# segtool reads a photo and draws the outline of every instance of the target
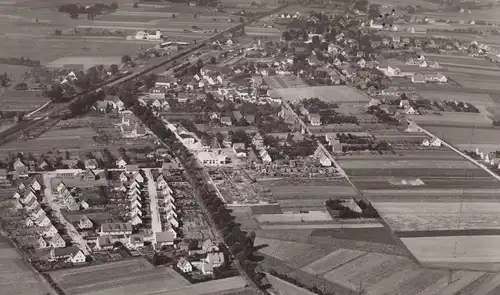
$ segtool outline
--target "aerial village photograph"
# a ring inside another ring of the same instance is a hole
[[[500,295],[500,4],[498,0],[51,0],[0,0],[0,295]]]

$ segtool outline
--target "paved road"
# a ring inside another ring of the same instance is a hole
[[[148,181],[148,192],[150,200],[151,218],[151,222],[152,230],[153,234],[158,232],[162,232],[162,227],[161,220],[158,208],[157,190],[156,181],[155,181],[151,172],[151,169],[142,169],[145,171]]]

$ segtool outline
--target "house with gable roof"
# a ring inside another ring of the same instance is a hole
[[[85,215],[83,215],[78,222],[78,227],[81,229],[92,229],[93,227],[93,222]]]

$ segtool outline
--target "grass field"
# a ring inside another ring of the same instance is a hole
[[[254,216],[260,223],[281,223],[292,222],[323,221],[330,221],[332,220],[331,216],[328,212],[324,211],[310,211],[307,213],[302,213],[296,214],[292,213],[278,214],[258,214]]]
[[[38,295],[55,294],[48,284],[41,281],[41,279],[36,274],[32,272],[28,265],[23,261],[16,249],[12,247],[6,239],[2,236],[0,236],[0,276],[1,294],[10,295]]]
[[[392,169],[396,170],[405,169],[433,169],[437,168],[445,170],[446,169],[469,169],[473,170],[478,169],[475,165],[465,160],[460,161],[458,160],[451,161],[425,160],[388,160],[384,159],[376,160],[366,160],[368,159],[357,160],[354,158],[347,160],[342,160],[340,163],[343,169],[356,169],[360,170],[365,169],[371,169],[376,166],[379,169]]]
[[[87,69],[93,66],[104,65],[106,68],[113,64],[119,65],[121,62],[121,56],[95,57],[81,57],[73,56],[71,57],[65,57],[54,60],[50,62],[45,65],[47,67],[62,68],[65,64],[76,65],[83,65],[83,69]]]
[[[490,128],[473,127],[471,124],[469,127],[462,127],[434,126],[436,125],[428,126],[424,124],[422,125],[437,136],[442,136],[442,138],[451,144],[455,145],[459,144],[470,145],[475,148],[475,144],[500,144],[500,137],[497,136],[500,129]]]
[[[295,101],[300,100],[305,98],[316,97],[328,102],[347,103],[353,103],[368,102],[368,98],[361,94],[355,90],[347,86],[316,86],[314,87],[290,88],[286,88],[274,89],[271,93],[272,96],[283,97],[281,98],[287,101]]]
[[[430,113],[419,115],[409,115],[408,117],[412,120],[421,125],[432,124],[441,125],[463,126],[465,127],[474,125],[479,127],[481,126],[485,126],[487,127],[492,126],[493,120],[486,116],[489,114],[479,113],[470,113],[448,112],[440,112],[441,115],[437,115]],[[477,107],[480,108],[480,106]]]

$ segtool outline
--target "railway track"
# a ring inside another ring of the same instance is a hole
[[[287,7],[289,4],[285,4],[268,12],[255,17],[247,21],[213,35],[178,52],[172,55],[168,56],[164,59],[153,65],[146,67],[128,75],[120,77],[98,84],[69,98],[70,101],[56,107],[42,118],[36,117],[32,114],[32,116],[20,122],[14,126],[0,133],[0,145],[3,145],[11,141],[19,138],[29,129],[40,126],[42,119],[59,117],[68,111],[68,106],[79,97],[93,92],[104,87],[110,87],[122,84],[149,73],[174,61],[184,57],[189,54],[207,45],[228,33],[232,33],[242,29],[246,26],[260,19],[275,13]],[[52,105],[56,106],[53,102]]]

